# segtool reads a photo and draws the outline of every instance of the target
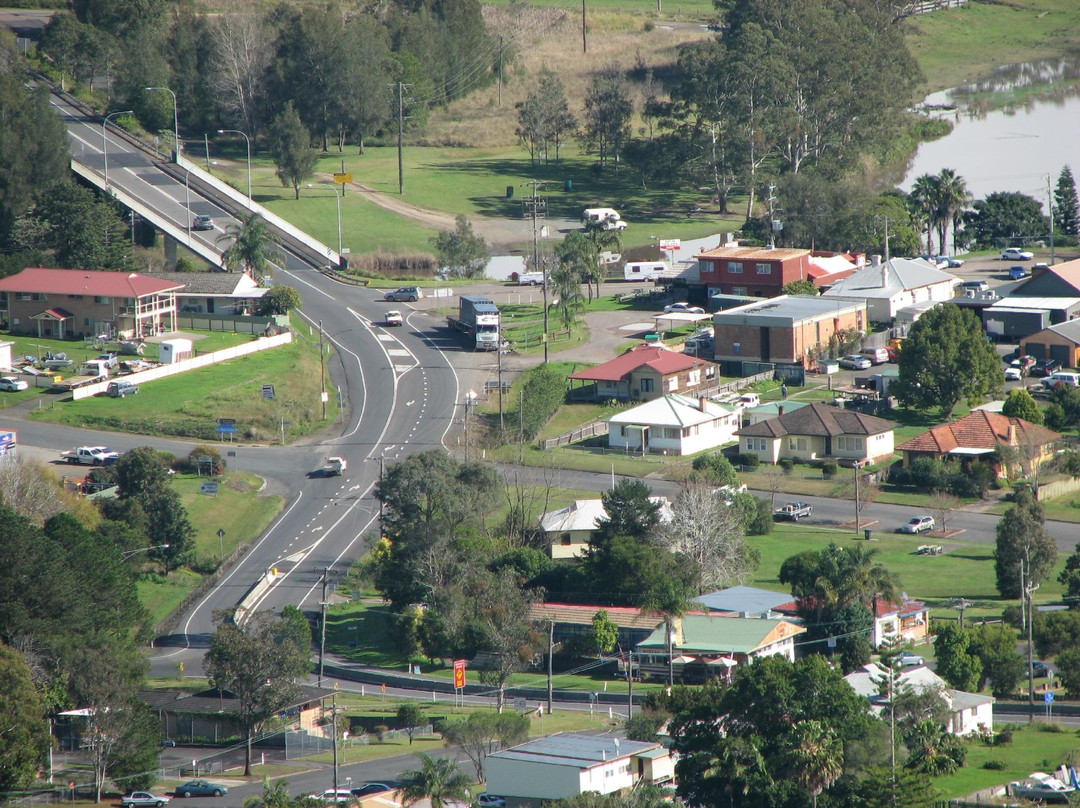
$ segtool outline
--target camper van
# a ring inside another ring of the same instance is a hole
[[[600,223],[603,230],[622,230],[626,228],[627,224],[621,218],[620,214],[614,208],[588,208],[583,211],[582,218],[583,225],[595,224]]]
[[[669,265],[663,261],[639,261],[637,262],[627,262],[624,266],[624,279],[628,281],[651,281],[656,279],[663,273],[669,269]]]

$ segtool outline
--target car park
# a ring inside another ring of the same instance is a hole
[[[0,380],[0,391],[7,392],[15,392],[24,391],[29,389],[29,385],[26,381],[13,377],[2,377]]]
[[[913,667],[926,665],[923,657],[908,651],[902,651],[897,655],[896,660],[901,667]]]
[[[691,305],[685,302],[677,302],[664,306],[664,313],[680,313],[701,314],[705,313],[703,308]]]
[[[126,796],[121,799],[121,805],[125,808],[161,808],[169,802],[170,798],[166,796],[161,796],[155,795],[150,792],[138,791]]]
[[[865,370],[872,367],[872,362],[865,357],[857,354],[842,357],[838,360],[838,364],[841,368],[857,370]]]
[[[203,779],[193,779],[177,787],[175,790],[176,795],[183,798],[192,797],[210,796],[219,797],[224,796],[228,791],[227,787],[213,783]]]
[[[384,324],[387,326],[403,326],[403,317],[401,312],[397,310],[388,310],[384,316]]]
[[[1028,261],[1034,259],[1034,253],[1014,247],[1004,249],[1001,255],[1001,260],[1011,260]]]
[[[898,532],[909,534],[920,534],[920,533],[934,530],[936,525],[935,519],[931,516],[923,515],[914,517],[898,529]]]
[[[477,804],[486,808],[505,808],[506,804],[506,800],[502,797],[483,792],[477,795]]]
[[[422,294],[418,286],[405,286],[385,293],[384,300],[391,302],[414,302],[420,299]]]
[[[1004,374],[1005,381],[1019,381],[1022,377],[1022,371],[1017,367],[1010,366],[1005,369]]]
[[[1029,375],[1035,378],[1043,378],[1051,376],[1061,369],[1060,362],[1050,359],[1048,360],[1039,360],[1029,369]]]
[[[213,230],[215,225],[212,217],[208,215],[198,215],[194,217],[192,224],[191,229],[197,231],[202,231]]]

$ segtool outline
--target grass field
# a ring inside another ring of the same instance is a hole
[[[336,396],[330,396],[325,420],[321,416],[318,337],[310,335],[308,327],[294,317],[295,340],[290,344],[141,385],[139,395],[120,399],[98,396],[78,401],[52,401],[29,414],[30,418],[72,426],[130,432],[138,434],[186,437],[216,442],[217,418],[234,418],[241,440],[274,442],[287,439],[317,431],[338,417]],[[275,385],[275,400],[264,399],[261,388],[268,383]]]

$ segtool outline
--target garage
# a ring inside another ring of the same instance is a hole
[[[1020,341],[1021,352],[1029,354],[1039,360],[1050,358],[1061,363],[1062,367],[1069,368],[1080,367],[1080,318],[1051,326]]]
[[[1063,367],[1074,367],[1072,351],[1069,346],[1058,344],[1049,344],[1050,359],[1055,360],[1060,363]]]

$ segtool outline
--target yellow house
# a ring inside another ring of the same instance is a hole
[[[830,459],[845,463],[873,463],[879,460],[891,458],[894,452],[894,424],[884,419],[824,404],[817,403],[786,413],[781,406],[779,416],[745,427],[738,432],[741,453],[755,453],[763,463],[776,463],[783,458],[805,460]]]

